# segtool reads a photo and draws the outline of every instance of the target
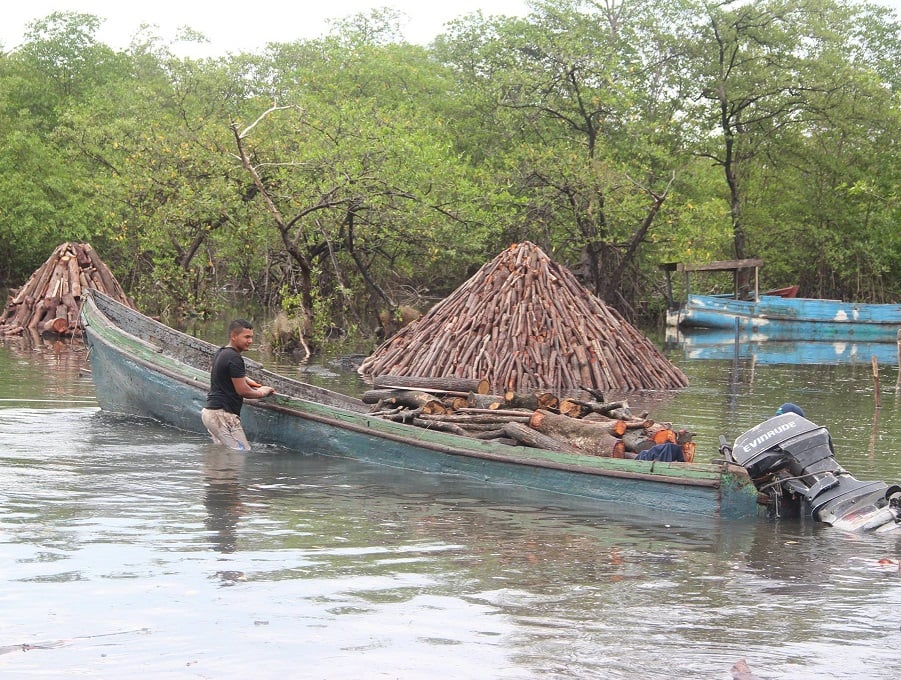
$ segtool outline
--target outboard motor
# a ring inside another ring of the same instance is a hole
[[[721,440],[721,451],[747,470],[759,491],[767,493],[769,514],[775,518],[808,514],[818,521],[850,531],[874,530],[885,531],[901,528],[901,486],[857,480],[839,465],[834,456],[834,448],[828,431],[799,415],[789,412],[769,419],[739,436],[731,449]]]

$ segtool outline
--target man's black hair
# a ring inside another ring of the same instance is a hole
[[[244,318],[240,318],[234,320],[229,324],[228,329],[229,336],[238,331],[242,329],[247,329],[252,330],[253,328],[252,324]]]

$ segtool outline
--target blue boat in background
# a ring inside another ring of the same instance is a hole
[[[694,265],[680,263],[663,265],[668,275],[674,270],[685,275],[685,300],[680,305],[671,304],[667,314],[667,325],[683,329],[696,328],[719,329],[751,335],[758,341],[827,341],[896,342],[901,332],[901,304],[874,304],[792,297],[798,288],[782,289],[776,294],[759,293],[759,267],[763,264],[761,259],[745,259]],[[730,294],[704,295],[691,293],[689,275],[693,272],[713,272],[733,271],[736,292]],[[739,285],[739,273],[745,273],[746,285]],[[753,279],[747,274],[752,271]]]

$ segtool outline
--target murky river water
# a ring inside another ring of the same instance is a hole
[[[95,406],[91,381],[80,373],[85,353],[10,341],[0,348],[0,678],[69,678],[732,678],[731,665],[743,658],[759,678],[896,678],[901,676],[901,535],[857,536],[799,521],[726,523],[645,513],[619,506],[559,508],[556,499],[383,468],[302,452],[262,449],[244,457],[212,447],[203,437],[102,413]],[[681,360],[693,387],[647,405],[654,415],[697,431],[698,455],[711,457],[720,431],[732,438],[788,400],[802,404],[811,419],[831,427],[841,463],[859,478],[901,481],[901,418],[895,366],[881,367],[882,407],[876,412],[870,366],[754,366],[746,362]],[[347,377],[319,368],[306,374],[326,386]]]

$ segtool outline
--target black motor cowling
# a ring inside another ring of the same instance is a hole
[[[747,469],[759,490],[767,494],[769,513],[775,517],[808,514],[818,521],[850,530],[874,530],[885,531],[901,527],[901,486],[857,480],[839,465],[835,458],[833,444],[828,430],[794,413],[786,413],[771,418],[739,436],[729,452],[733,460]]]

